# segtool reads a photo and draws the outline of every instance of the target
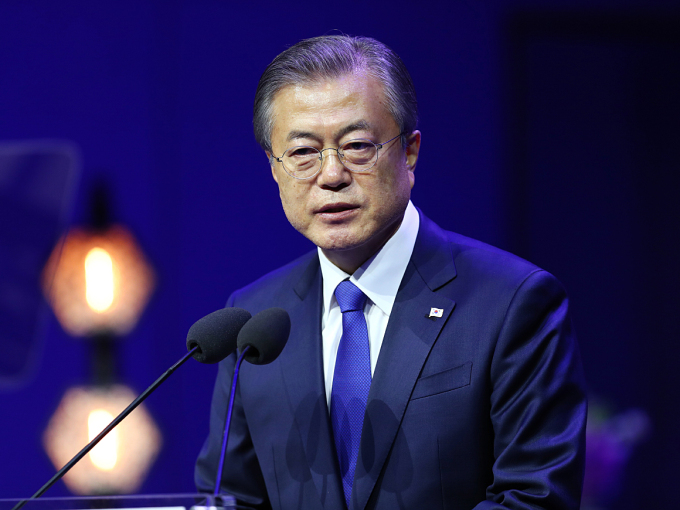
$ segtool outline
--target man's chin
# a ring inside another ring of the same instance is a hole
[[[380,249],[394,232],[381,231],[375,232],[368,228],[361,229],[343,228],[327,228],[312,232],[308,235],[302,234],[326,253],[335,253],[346,256],[355,252],[360,255],[364,255],[371,256]]]
[[[313,243],[325,252],[346,252],[358,249],[365,245],[367,240],[351,232],[336,232],[326,233],[310,237],[309,238]]]
[[[329,254],[335,254],[350,253],[355,250],[359,249],[363,245],[352,243],[323,243],[319,244],[315,243],[324,253]]]
[[[371,243],[371,239],[356,238],[328,239],[324,239],[318,242],[313,242],[321,249],[328,260],[345,271],[351,274],[362,264],[376,253],[381,248],[382,244]]]

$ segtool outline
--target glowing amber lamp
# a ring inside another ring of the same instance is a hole
[[[133,329],[147,303],[154,286],[155,279],[153,271],[131,233],[122,226],[115,225],[103,231],[74,228],[64,236],[51,255],[44,269],[42,278],[43,290],[58,320],[66,332],[74,336],[89,336],[102,331],[121,336]]]
[[[161,436],[152,418],[141,404],[114,429],[84,458],[65,475],[64,482],[73,493],[84,495],[133,493],[139,489],[161,446]],[[65,394],[50,421],[43,437],[45,449],[54,465],[59,468],[65,464],[108,425],[136,396],[130,389],[120,384],[106,387],[90,386],[71,387]]]

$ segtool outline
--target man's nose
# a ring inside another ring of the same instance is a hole
[[[322,151],[321,170],[317,182],[321,185],[332,187],[336,187],[342,184],[348,184],[351,180],[351,173],[343,164],[338,150],[334,148],[327,148]]]

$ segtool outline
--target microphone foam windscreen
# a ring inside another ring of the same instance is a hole
[[[192,357],[202,363],[217,363],[233,352],[237,346],[237,340],[239,332],[252,316],[249,312],[240,308],[229,307],[212,312],[195,322],[189,330],[186,343],[188,351],[198,346]]]
[[[283,349],[289,337],[291,324],[288,313],[283,308],[269,308],[254,315],[250,321],[243,327],[238,335],[237,343],[239,351],[243,352],[246,346],[250,347],[244,358],[248,362],[258,365],[267,364],[276,359]]]

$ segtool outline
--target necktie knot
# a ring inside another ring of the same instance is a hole
[[[345,280],[340,282],[336,288],[334,294],[342,313],[353,311],[362,311],[368,297],[354,284],[348,280]]]

